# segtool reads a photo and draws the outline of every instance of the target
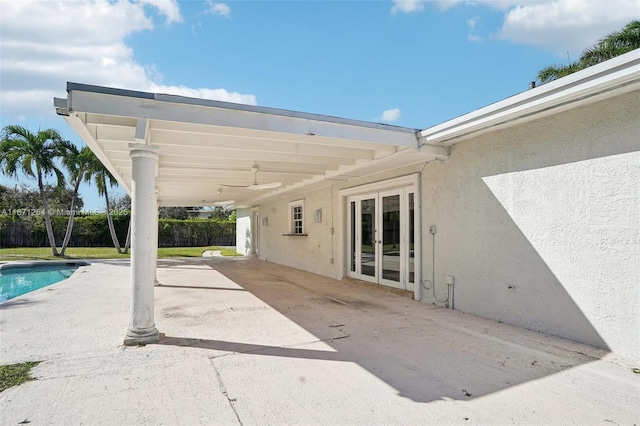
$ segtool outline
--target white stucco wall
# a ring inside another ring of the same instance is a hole
[[[236,234],[236,250],[239,254],[246,255],[251,255],[251,243],[252,239],[251,230],[251,209],[245,209],[237,209]]]
[[[263,205],[259,207],[260,216],[267,219],[268,224],[264,227],[261,222],[260,257],[261,259],[328,276],[335,276],[334,271],[335,259],[332,264],[332,257],[333,237],[331,233],[332,222],[331,207],[331,187],[308,192]],[[306,236],[288,236],[282,234],[291,233],[289,219],[289,201],[304,200],[304,224]],[[322,209],[322,222],[318,223],[314,222],[314,212],[318,209]]]
[[[453,146],[450,160],[428,164],[423,175],[423,224],[425,231],[432,223],[438,227],[435,237],[435,280],[439,298],[446,296],[445,274],[455,275],[455,308],[470,313],[608,348],[622,355],[640,358],[640,242],[640,96],[637,92],[491,134]],[[425,234],[423,244],[423,269],[425,278],[430,278],[433,270],[431,235]],[[432,290],[422,292],[425,301],[433,301]]]

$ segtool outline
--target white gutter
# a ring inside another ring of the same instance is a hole
[[[527,121],[575,107],[577,103],[590,103],[617,94],[640,89],[640,48],[573,74],[519,94],[446,122],[418,132],[419,144],[438,145],[456,143],[496,129]]]

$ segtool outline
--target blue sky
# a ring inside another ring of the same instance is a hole
[[[214,1],[132,0],[58,1],[0,0],[0,125],[21,124],[35,131],[39,128],[57,128],[67,140],[82,144],[64,120],[54,114],[52,97],[65,97],[66,81],[214,99],[330,115],[423,129],[526,90],[542,67],[576,58],[599,38],[640,16],[638,0],[434,1]],[[103,209],[103,202],[91,187],[81,188],[86,209]],[[16,180],[0,177],[0,183],[14,185]]]

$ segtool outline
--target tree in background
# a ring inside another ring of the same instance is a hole
[[[19,215],[28,209],[40,210],[44,209],[40,195],[39,190],[23,184],[11,187],[0,185],[0,214],[8,214]],[[55,187],[51,185],[45,185],[45,192],[48,202],[51,211],[64,211],[66,212],[74,195],[71,189]],[[82,198],[78,194],[75,205],[76,209],[81,209],[84,205]],[[31,218],[31,216],[23,218],[24,219]]]
[[[65,177],[56,163],[57,160],[65,157],[71,148],[72,144],[62,139],[58,131],[52,129],[40,130],[36,134],[19,125],[10,125],[3,128],[2,137],[0,144],[0,169],[9,176],[17,179],[19,171],[29,177],[36,179],[42,203],[45,220],[47,235],[54,256],[59,256],[56,245],[45,188],[45,178],[55,175],[58,187],[65,187]]]
[[[110,203],[111,206],[114,211],[131,211],[131,198],[127,193],[119,197],[112,197]]]
[[[159,218],[164,219],[176,219],[183,220],[189,218],[189,210],[185,207],[159,207]]]
[[[73,185],[72,196],[65,235],[60,251],[60,255],[64,256],[71,237],[77,205],[79,189],[81,181],[90,182],[92,177],[91,170],[92,163],[96,155],[87,146],[79,149],[74,145],[72,145],[67,154],[61,161],[69,173],[71,181]]]
[[[236,210],[232,208],[226,207],[216,206],[211,210],[209,212],[209,218],[216,220],[235,220]]]
[[[121,247],[114,226],[108,191],[108,187],[112,187],[117,185],[117,181],[114,177],[100,161],[97,157],[93,156],[88,171],[91,178],[96,185],[99,195],[103,195],[105,199],[107,219],[110,233],[114,246],[118,253],[125,253]]]
[[[566,65],[555,65],[546,67],[539,71],[538,79],[542,85],[594,65],[636,49],[640,48],[640,20],[633,20],[620,31],[613,32],[600,39],[598,43],[591,47],[584,50],[579,60]]]
[[[124,212],[129,212],[129,221],[127,229],[127,233],[125,241],[125,245],[123,251],[124,253],[128,253],[131,241],[131,217],[130,213],[131,209],[131,197],[127,194],[125,194],[120,197],[115,197],[111,198],[110,203],[111,207],[113,211]]]
[[[195,218],[200,217],[200,212],[204,211],[203,207],[159,207],[159,218],[166,219],[176,219],[183,220],[191,218]]]

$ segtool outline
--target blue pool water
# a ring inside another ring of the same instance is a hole
[[[69,278],[73,273],[77,269],[78,265],[38,265],[36,266],[4,268],[0,268],[0,302],[2,302]]]

